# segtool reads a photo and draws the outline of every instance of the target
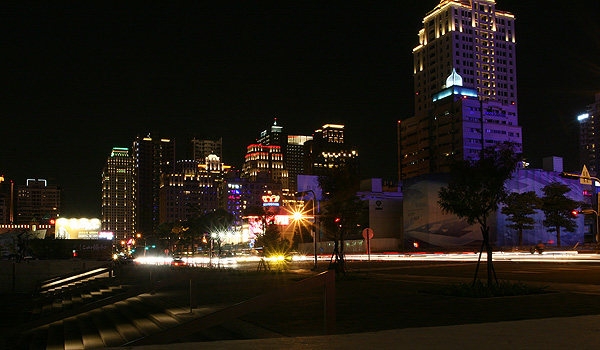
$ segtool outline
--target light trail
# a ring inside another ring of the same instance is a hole
[[[580,254],[576,251],[546,251],[541,254],[532,254],[528,252],[500,252],[493,252],[493,261],[530,262],[579,263],[600,263],[600,254]],[[476,262],[479,258],[479,252],[461,252],[459,253],[407,253],[371,254],[370,260],[375,262],[408,261],[466,262]],[[184,257],[180,258],[188,265],[202,267],[219,266],[236,268],[239,264],[250,263],[258,263],[263,257],[257,256],[241,256],[237,257],[216,258],[200,257]],[[133,260],[137,263],[149,265],[171,265],[173,258],[169,257],[141,257]],[[314,255],[293,255],[285,259],[294,262],[309,262],[314,261]],[[345,254],[346,261],[367,261],[369,258],[367,254]],[[280,262],[284,260],[283,256],[264,258],[267,262]],[[318,261],[331,261],[331,255],[317,255]],[[481,257],[482,262],[487,260],[487,254],[483,253]]]

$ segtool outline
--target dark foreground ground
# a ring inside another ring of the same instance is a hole
[[[548,292],[544,294],[480,299],[447,296],[430,293],[433,289],[455,283],[471,281],[475,270],[475,263],[373,263],[370,274],[365,263],[349,263],[349,273],[336,279],[337,333],[351,333],[406,328],[439,326],[600,314],[600,266],[577,264],[525,263],[500,262],[495,264],[499,279],[525,282],[532,285],[544,286]],[[289,272],[260,274],[253,272],[244,273],[221,271],[210,271],[200,281],[197,295],[199,308],[240,302],[264,292],[284,286],[314,274],[301,266],[293,266]],[[323,289],[316,289],[300,297],[294,297],[245,316],[244,320],[274,332],[287,336],[323,335],[324,295]],[[189,289],[185,284],[180,287],[159,292],[160,297],[183,310],[189,308]],[[484,267],[479,276],[486,276]]]
[[[543,294],[479,299],[445,296],[430,292],[434,289],[456,283],[472,281],[475,263],[400,262],[372,263],[370,273],[366,263],[351,262],[347,273],[336,279],[336,334],[342,334],[442,326],[481,324],[493,322],[562,318],[575,316],[600,315],[600,266],[596,264],[529,263],[495,262],[498,278],[502,280],[521,281],[532,285],[545,286],[548,293]],[[294,263],[285,271],[260,273],[251,265],[244,270],[128,266],[122,273],[123,282],[130,284],[142,283],[150,278],[165,280],[188,274],[195,275],[197,287],[195,294],[198,306],[192,311],[197,314],[219,309],[292,284],[319,272],[310,271],[311,263]],[[324,326],[324,289],[318,288],[297,297],[291,297],[244,316],[242,320],[256,328],[257,333],[295,337],[323,335]],[[173,312],[183,315],[191,313],[189,280],[157,291],[156,296]],[[0,299],[0,326],[5,327],[20,322],[19,314],[29,295],[3,295]],[[322,263],[319,271],[324,271],[328,264]],[[485,276],[486,272],[483,266],[479,276]],[[534,340],[537,335],[531,330]]]

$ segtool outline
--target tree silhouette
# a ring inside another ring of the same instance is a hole
[[[572,212],[581,206],[581,203],[570,198],[564,195],[571,191],[568,186],[557,182],[553,182],[543,188],[544,196],[541,200],[542,200],[541,208],[544,213],[546,218],[543,222],[544,226],[549,227],[548,232],[556,232],[557,238],[557,246],[561,247],[561,228],[565,228],[569,232],[574,232],[577,226],[574,220],[575,216]]]
[[[325,176],[319,176],[319,184],[322,190],[324,203],[321,207],[324,213],[321,213],[320,222],[326,233],[334,242],[334,250],[333,255],[334,261],[330,264],[335,268],[337,273],[345,273],[344,246],[345,238],[349,237],[357,232],[357,226],[362,206],[357,194],[359,183],[358,179],[352,172],[345,168],[335,168]]]
[[[483,237],[481,251],[485,248],[487,253],[487,273],[488,287],[491,287],[493,267],[488,220],[491,213],[497,210],[499,205],[507,197],[506,181],[511,178],[513,173],[516,168],[519,157],[515,152],[512,144],[508,143],[492,147],[485,148],[481,154],[480,159],[474,161],[470,160],[460,160],[454,163],[451,170],[448,186],[440,189],[438,203],[444,212],[451,213],[466,220],[471,225],[478,223]],[[475,283],[479,267],[478,263],[473,283]]]
[[[501,209],[501,213],[507,215],[509,221],[514,223],[506,226],[510,228],[516,229],[518,233],[518,244],[521,248],[523,244],[523,230],[528,229],[534,229],[534,220],[531,215],[535,214],[536,209],[539,209],[541,202],[540,198],[536,195],[535,190],[522,193],[510,193],[503,202],[507,205]]]

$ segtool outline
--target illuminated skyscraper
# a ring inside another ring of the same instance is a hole
[[[305,143],[313,139],[313,136],[297,135],[287,135],[287,142],[284,153],[284,167],[288,172],[290,192],[296,192],[297,190],[298,175],[306,175],[305,160],[306,155],[305,148]]]
[[[175,172],[162,174],[160,193],[160,223],[171,221],[184,221],[206,212],[213,211],[219,208],[219,202],[218,191],[225,175],[232,167],[222,164],[218,156],[212,154],[204,158],[206,159],[202,163],[196,160],[177,160]]]
[[[133,172],[134,190],[133,194],[134,198],[135,228],[136,233],[149,234],[153,232],[160,222],[160,187],[162,174],[170,173],[174,172],[175,160],[175,143],[173,140],[162,138],[150,134],[145,137],[138,136],[133,143]]]
[[[305,166],[307,175],[326,175],[332,169],[344,168],[354,175],[358,175],[359,170],[358,157],[358,151],[348,143],[345,134],[345,125],[327,124],[320,129],[316,130],[312,140],[305,142],[306,161]]]
[[[188,155],[189,159],[198,161],[202,165],[207,157],[212,154],[218,156],[222,160],[223,157],[222,152],[222,138],[215,140],[202,139],[195,137],[193,137],[188,145]]]
[[[258,179],[270,179],[282,186],[284,193],[289,191],[289,173],[285,166],[285,151],[287,144],[287,137],[282,133],[283,127],[277,125],[277,119],[275,119],[273,125],[268,129],[261,132],[260,137],[257,142],[248,146],[247,151],[242,169],[241,177],[254,181]]]
[[[122,239],[134,236],[134,212],[133,189],[133,161],[127,148],[113,148],[102,173],[102,231],[113,231],[115,239]]]
[[[242,170],[242,177],[255,181],[260,178],[267,178],[271,179],[275,182],[280,183],[285,191],[289,190],[288,172],[284,168],[283,154],[280,146],[276,145],[270,145],[252,144],[247,147],[247,152]]]
[[[419,175],[449,171],[451,163],[459,159],[477,159],[483,148],[507,142],[513,142],[520,153],[522,145],[522,134],[518,122],[516,82],[515,38],[514,16],[507,12],[497,10],[493,0],[470,0],[459,1],[443,0],[423,18],[424,28],[419,31],[419,45],[413,50],[414,62],[415,115],[398,122],[399,150],[399,180]]]
[[[483,101],[494,100],[509,105],[517,105],[517,89],[515,43],[515,17],[510,13],[496,9],[496,0],[443,0],[423,18],[424,27],[418,32],[419,44],[413,51],[414,68],[415,114],[426,112],[433,107],[433,95],[441,91],[444,87],[446,79],[454,69],[463,79],[464,86],[475,90]]]
[[[600,93],[595,94],[595,103],[588,106],[586,112],[582,114],[578,117],[580,132],[580,166],[583,167],[585,165],[588,169],[591,175],[597,177],[600,173],[600,130],[599,126],[600,112]]]

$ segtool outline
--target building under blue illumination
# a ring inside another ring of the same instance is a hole
[[[522,142],[522,135],[521,128],[518,123],[516,106],[495,100],[482,100],[475,89],[462,86],[462,78],[454,69],[452,73],[447,79],[444,89],[433,95],[433,107],[428,111],[399,122],[399,176],[400,180],[420,175],[448,172],[452,163],[456,160],[463,159],[477,159],[483,147],[488,147],[508,141],[513,142],[517,147],[517,151],[521,152]]]

